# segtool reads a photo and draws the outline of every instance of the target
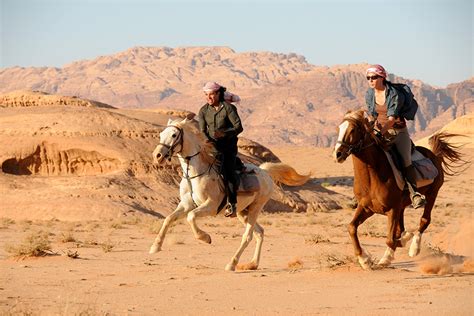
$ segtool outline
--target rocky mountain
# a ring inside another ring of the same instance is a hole
[[[325,67],[309,64],[304,57],[296,54],[280,54],[269,52],[255,52],[237,53],[228,47],[185,47],[179,48],[157,47],[135,47],[123,52],[90,60],[74,62],[61,68],[42,67],[38,68],[14,67],[0,70],[0,92],[4,93],[16,90],[32,90],[96,100],[122,108],[156,108],[179,109],[196,112],[203,103],[201,88],[204,82],[212,80],[219,82],[243,98],[239,110],[244,122],[244,136],[267,145],[285,143],[318,146],[329,146],[335,142],[336,128],[346,110],[365,106],[364,96],[367,87],[364,71],[368,64],[344,65]],[[403,82],[410,85],[420,106],[416,119],[409,127],[416,137],[423,137],[438,129],[447,122],[474,110],[474,78],[442,88],[433,87],[418,80],[405,79],[391,74],[390,79],[395,82]]]

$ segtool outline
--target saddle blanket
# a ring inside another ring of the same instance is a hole
[[[238,174],[240,178],[240,183],[239,188],[237,193],[240,194],[252,193],[260,190],[260,186],[259,181],[255,172],[255,169],[247,167],[246,166],[246,170],[247,171],[238,173]]]
[[[434,179],[438,176],[439,171],[430,159],[422,155],[419,151],[415,149],[412,154],[412,162],[415,167],[416,172],[417,184],[418,188],[426,186],[433,183]],[[400,170],[396,166],[390,153],[385,150],[385,153],[389,162],[395,177],[398,186],[400,190],[404,190],[405,184],[405,180]]]

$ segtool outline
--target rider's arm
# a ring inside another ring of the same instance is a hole
[[[199,128],[201,132],[205,135],[208,140],[211,140],[210,135],[209,137],[207,125],[205,118],[205,111],[203,106],[200,110],[198,115],[199,119]]]
[[[230,123],[231,121],[232,126],[222,131],[224,134],[225,132],[225,137],[230,137],[235,136],[239,134],[243,131],[243,129],[240,118],[237,112],[237,108],[233,105],[229,104],[228,112],[228,116]]]

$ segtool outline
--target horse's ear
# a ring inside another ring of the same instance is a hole
[[[167,124],[168,126],[172,124],[173,121],[170,119],[169,118]]]

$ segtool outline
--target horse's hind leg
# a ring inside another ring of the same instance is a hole
[[[413,257],[419,254],[421,249],[421,240],[422,234],[428,227],[431,221],[431,212],[433,208],[436,198],[436,194],[435,197],[427,200],[420,222],[418,231],[414,232],[413,239],[409,249],[409,257]]]
[[[258,268],[260,259],[261,252],[264,236],[264,230],[262,226],[261,226],[257,223],[255,223],[254,232],[253,230],[253,235],[255,238],[256,242],[256,246],[253,258],[252,259],[249,263],[245,264],[240,264],[238,268],[242,270],[255,270]],[[237,215],[240,221],[246,226],[247,222],[247,216],[240,213],[237,214]]]
[[[372,263],[370,258],[366,252],[362,248],[359,241],[357,233],[358,226],[362,224],[365,220],[373,215],[373,212],[368,212],[364,210],[360,203],[359,203],[355,212],[353,219],[348,226],[348,230],[352,240],[356,257],[358,258],[359,263],[363,269],[370,269]]]
[[[241,244],[229,263],[226,265],[225,270],[228,271],[234,271],[239,260],[243,252],[248,245],[252,239],[255,227],[256,227],[256,220],[260,211],[263,206],[263,203],[255,203],[248,206],[248,214],[246,218],[243,222],[245,226],[245,230],[241,240]],[[261,243],[263,242],[263,237],[257,246],[256,251],[254,258],[257,264],[260,256]],[[262,237],[263,235],[263,228],[262,230]]]

